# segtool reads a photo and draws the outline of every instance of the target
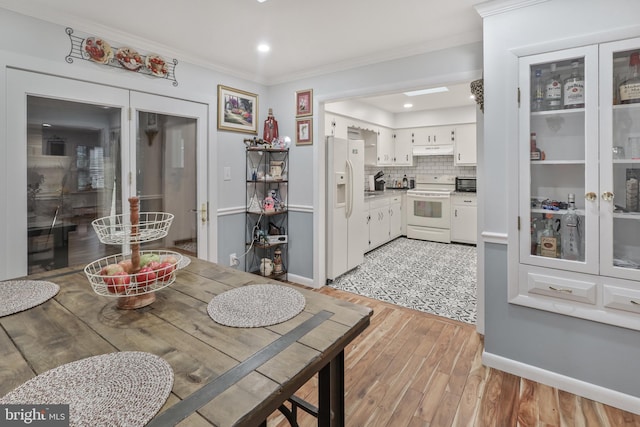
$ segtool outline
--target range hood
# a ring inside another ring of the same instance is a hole
[[[432,145],[414,146],[412,152],[413,156],[431,156],[454,155],[454,148],[452,144],[446,145]]]

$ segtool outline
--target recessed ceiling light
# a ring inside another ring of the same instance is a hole
[[[260,3],[262,3],[266,1],[267,0],[256,0]]]
[[[435,88],[434,88],[419,90],[407,92],[404,93],[404,95],[409,96],[414,96],[423,95],[442,92],[447,92],[449,89],[446,87],[437,87]]]
[[[47,123],[42,123],[42,127],[47,127],[47,128],[52,126],[51,124]]]
[[[408,109],[413,107],[413,104],[409,103],[405,103],[403,106],[403,107]]]
[[[268,44],[262,43],[264,44],[259,44],[257,48],[259,52],[266,52],[270,51],[270,46]]]

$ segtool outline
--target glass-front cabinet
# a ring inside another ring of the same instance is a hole
[[[640,161],[640,38],[601,46],[600,53],[602,75],[606,78],[600,89],[601,106],[600,157],[601,165],[600,176],[601,186],[611,193],[602,195],[610,199],[606,205],[601,208],[601,214],[607,227],[601,230],[603,264],[600,273],[640,281],[640,208],[639,197]]]
[[[519,280],[517,292],[509,294],[512,302],[585,318],[640,329],[640,210],[638,187],[640,179],[640,38],[521,57],[519,61]]]

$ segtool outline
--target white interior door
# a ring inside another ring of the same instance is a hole
[[[209,258],[208,242],[209,218],[207,172],[207,105],[193,102],[132,91],[131,96],[132,119],[130,123],[131,144],[129,154],[132,167],[129,194],[140,197],[140,211],[159,211],[172,213],[174,217],[168,236],[161,242],[155,243],[165,247],[177,247],[195,256],[205,259]]]
[[[31,272],[85,263],[128,249],[100,244],[90,224],[91,220],[115,213],[129,213],[128,198],[139,193],[143,198],[141,209],[167,210],[176,215],[171,230],[177,232],[158,243],[166,247],[186,241],[190,253],[207,260],[211,254],[208,241],[209,213],[207,200],[207,105],[200,104],[31,72],[9,69],[7,73],[7,143],[4,149],[4,179],[0,180],[0,197],[8,202],[0,213],[0,280],[23,276]],[[159,173],[160,181],[138,179],[148,172]],[[150,150],[154,144],[162,149]],[[149,136],[155,137],[150,145]]]
[[[126,123],[126,112],[129,102],[129,92],[115,88],[19,70],[9,69],[7,73],[7,144],[4,162],[6,178],[0,186],[0,197],[8,201],[1,222],[3,229],[0,250],[0,258],[5,265],[0,270],[1,278],[12,278],[26,275],[34,247],[52,247],[54,265],[47,268],[57,268],[71,263],[68,244],[69,233],[83,232],[89,237],[92,233],[86,222],[80,222],[87,210],[92,209],[93,215],[99,215],[112,204],[113,182],[122,182],[123,176],[115,176],[121,171],[128,170],[128,156],[117,156],[118,148],[129,145],[129,133],[120,131],[121,124]],[[109,179],[98,179],[98,167],[93,164],[94,184],[91,189],[87,183],[90,178],[88,166],[84,182],[81,177],[77,154],[79,147],[86,147],[88,156],[91,148],[95,157],[101,159],[103,176],[108,175]],[[113,157],[107,157],[114,147]],[[44,258],[48,255],[37,253]],[[121,248],[109,248],[117,251]]]

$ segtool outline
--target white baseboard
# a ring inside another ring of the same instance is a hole
[[[565,391],[630,412],[640,415],[640,398],[619,392],[549,371],[533,366],[525,364],[493,354],[484,351],[482,357],[483,364],[490,367]]]
[[[315,284],[314,285],[313,279],[302,276],[295,275],[289,273],[287,276],[287,280],[293,282],[306,286],[317,289],[321,288],[322,287]]]

